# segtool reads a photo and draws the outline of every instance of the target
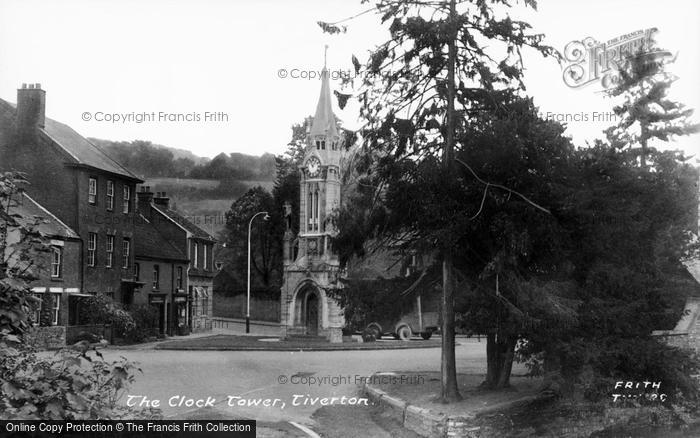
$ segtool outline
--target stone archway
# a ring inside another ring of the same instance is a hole
[[[318,335],[321,327],[322,315],[322,304],[321,297],[317,288],[313,284],[308,284],[298,291],[294,304],[294,325],[302,330],[302,334],[314,335]]]

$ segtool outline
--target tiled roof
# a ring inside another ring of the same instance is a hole
[[[135,253],[136,257],[143,257],[181,261],[188,261],[187,257],[158,231],[155,226],[141,215],[136,225],[135,238],[136,238]]]
[[[23,193],[21,201],[16,204],[14,202],[8,212],[14,217],[15,212],[21,215],[24,221],[31,220],[35,218],[40,220],[37,229],[40,233],[48,237],[54,237],[68,239],[79,239],[78,234],[25,193]]]
[[[190,221],[187,217],[172,209],[168,208],[167,209],[160,205],[151,207],[153,208],[179,225],[191,234],[192,234],[192,237],[214,241],[217,241],[214,237]]]
[[[71,161],[75,164],[84,165],[119,175],[142,182],[140,178],[131,172],[116,161],[95,145],[68,126],[64,124],[49,118],[45,118],[45,126],[41,131],[47,136],[69,156]],[[16,109],[15,105],[0,99],[0,113],[4,114],[6,119],[10,115],[13,120]]]

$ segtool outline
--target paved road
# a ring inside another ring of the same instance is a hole
[[[346,399],[358,396],[358,383],[360,378],[378,371],[439,371],[440,348],[427,349],[363,351],[299,352],[121,350],[111,349],[103,351],[106,359],[115,359],[121,356],[140,363],[144,375],[138,375],[128,394],[146,396],[148,400],[160,400],[160,407],[166,416],[175,418],[193,414],[199,408],[183,406],[169,406],[169,398],[176,396],[187,399],[215,399],[214,406],[206,409],[208,413],[223,418],[249,418],[271,423],[292,421],[314,427],[311,415],[322,406],[311,399],[318,397],[338,397],[337,406],[345,395]],[[458,372],[483,372],[486,342],[460,338],[461,345],[457,347]],[[229,396],[239,397],[246,402],[270,400],[271,406],[229,406]],[[312,378],[329,380],[319,384],[290,383]],[[293,405],[295,394],[297,398],[298,407]]]

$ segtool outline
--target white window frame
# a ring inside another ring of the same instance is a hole
[[[37,305],[32,315],[32,324],[35,325],[39,325],[40,323],[41,314],[41,310],[43,303],[43,293],[32,293],[32,296],[41,300]]]
[[[113,268],[114,249],[114,245],[115,235],[107,235],[105,244],[106,252],[106,256],[105,267],[109,268]]]
[[[199,244],[196,242],[193,243],[194,247],[194,257],[193,255],[194,261],[194,265],[193,263],[194,268],[198,268],[198,260]]]
[[[88,255],[87,266],[94,267],[96,263],[96,257],[97,237],[97,233],[90,232],[88,235]]]
[[[207,249],[207,245],[205,244],[202,245],[203,251],[203,268],[204,270],[208,270],[208,264]]]
[[[110,180],[107,180],[106,197],[107,195],[107,205],[106,207],[108,211],[112,211],[114,208],[114,181]]]
[[[160,267],[158,264],[154,264],[156,265],[153,265],[153,276],[152,280],[153,280],[152,288],[155,290],[159,290],[160,280]]]
[[[63,260],[62,253],[62,248],[58,246],[52,246],[51,267],[51,278],[61,278],[62,274],[62,264]]]
[[[131,242],[129,238],[123,238],[122,243],[122,268],[124,269],[128,269],[130,265],[130,244]]]
[[[183,281],[184,271],[182,267],[183,266],[178,266],[176,270],[176,288],[179,289],[183,289]]]
[[[51,293],[52,299],[52,325],[58,325],[59,321],[61,299],[62,293]]]
[[[97,203],[97,192],[98,194],[97,185],[97,178],[91,177],[89,177],[88,203],[92,205],[96,205]]]
[[[123,187],[123,196],[122,211],[125,215],[126,214],[130,213],[131,209],[130,207],[131,205],[131,187],[125,184]]]
[[[209,299],[208,294],[207,287],[205,286],[203,287],[204,293],[201,303],[201,308],[200,315],[203,316],[207,316],[208,314]]]

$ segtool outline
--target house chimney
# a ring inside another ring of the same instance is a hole
[[[150,190],[150,186],[141,186],[141,190],[137,192],[137,208],[140,214],[150,220],[151,216],[151,210],[150,206],[153,199],[153,194]]]
[[[157,205],[162,207],[165,209],[169,209],[169,199],[170,198],[166,197],[166,192],[158,192],[156,197],[152,201]]]
[[[17,90],[17,99],[16,124],[21,133],[26,134],[31,134],[35,133],[37,128],[43,128],[45,125],[45,105],[46,95],[45,91],[41,89],[41,84],[22,84],[22,88]]]

